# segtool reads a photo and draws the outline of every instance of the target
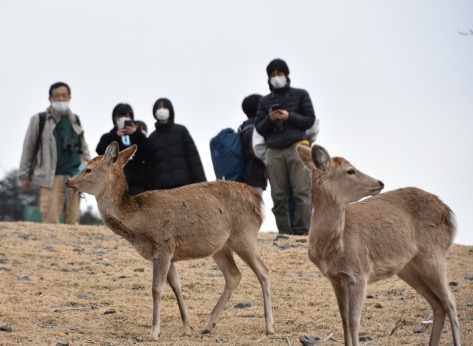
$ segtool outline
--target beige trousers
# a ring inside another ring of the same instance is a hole
[[[43,219],[43,223],[60,223],[60,217],[62,213],[64,216],[64,224],[79,224],[80,218],[80,196],[79,194],[67,189],[65,182],[66,176],[62,175],[55,176],[53,188],[40,187],[40,208]]]

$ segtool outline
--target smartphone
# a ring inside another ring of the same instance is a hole
[[[128,127],[133,126],[133,121],[131,120],[126,120],[124,123],[124,127]]]
[[[280,104],[274,104],[270,106],[271,110],[273,111],[281,109],[281,108]]]

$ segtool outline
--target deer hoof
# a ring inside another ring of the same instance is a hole
[[[181,335],[181,337],[190,337],[191,335],[191,334],[190,330],[185,330]],[[192,329],[191,327],[190,329]]]
[[[151,331],[150,337],[151,341],[157,341],[159,338],[160,333],[155,331]]]
[[[205,329],[201,331],[201,334],[208,334],[211,332],[209,331],[211,330]]]
[[[274,326],[271,322],[270,324],[267,324],[266,327],[266,335],[273,335],[274,333]]]

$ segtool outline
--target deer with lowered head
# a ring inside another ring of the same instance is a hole
[[[433,323],[429,345],[439,345],[441,335],[447,314],[450,322],[454,345],[460,346],[459,326],[454,298],[448,287],[446,272],[446,255],[456,232],[453,212],[439,198],[418,188],[404,188],[380,194],[384,186],[382,182],[363,173],[342,157],[331,157],[323,147],[314,145],[311,149],[305,146],[297,146],[298,153],[312,174],[312,198],[314,207],[308,238],[309,247],[308,254],[310,259],[328,279],[332,284],[338,304],[343,326],[345,345],[358,345],[358,335],[362,308],[368,284],[396,275],[412,287],[427,300],[433,310]],[[375,196],[361,201],[358,200],[369,196]]]
[[[166,279],[175,294],[183,323],[183,335],[190,334],[191,326],[187,310],[184,304],[179,277],[174,262],[201,258],[212,256],[224,275],[225,287],[202,333],[209,333],[240,280],[242,276],[234,260],[234,252],[252,269],[261,285],[263,293],[266,334],[274,333],[270,291],[269,270],[260,257],[257,247],[257,237],[262,221],[262,200],[254,190],[243,184],[227,181],[217,181],[194,184],[175,189],[147,191],[136,196],[128,195],[123,166],[130,160],[137,149],[136,144],[120,152],[117,143],[113,142],[108,146],[104,155],[93,158],[81,172],[67,181],[66,185],[73,190],[87,193],[96,197],[98,208],[105,223],[111,230],[131,243],[141,256],[152,262],[153,270],[152,286],[153,308],[153,316],[151,338],[157,340],[160,333],[160,305],[163,288]]]

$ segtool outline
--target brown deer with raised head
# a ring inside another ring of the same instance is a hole
[[[331,158],[323,147],[315,145],[310,149],[304,146],[297,146],[298,153],[312,173],[312,196],[314,207],[309,234],[309,258],[330,281],[336,296],[343,325],[345,345],[358,345],[358,334],[362,308],[368,284],[396,275],[410,285],[428,301],[433,310],[433,324],[429,345],[438,345],[447,314],[449,316],[455,346],[460,346],[460,334],[454,298],[448,287],[446,272],[446,256],[455,234],[455,223],[452,212],[438,197],[417,188],[404,188],[380,194],[384,186],[382,182],[364,174],[343,158],[337,157]],[[369,196],[375,196],[362,201],[358,200]]]
[[[106,225],[117,234],[130,242],[142,257],[152,262],[153,268],[152,294],[153,300],[153,317],[151,339],[157,339],[160,333],[160,302],[164,284],[166,279],[174,292],[177,300],[183,324],[183,335],[189,335],[191,328],[190,322],[181,292],[181,285],[174,262],[212,256],[224,275],[225,287],[202,333],[209,333],[240,280],[241,274],[234,260],[234,251],[252,269],[260,283],[263,291],[266,334],[274,333],[270,291],[269,270],[262,260],[257,249],[257,237],[262,221],[262,199],[249,187],[243,184],[227,181],[219,181],[194,184],[175,189],[147,191],[136,196],[128,196],[123,167],[137,150],[136,144],[120,152],[115,141],[108,146],[104,155],[93,158],[81,172],[66,183],[69,188],[96,196],[100,213]]]

